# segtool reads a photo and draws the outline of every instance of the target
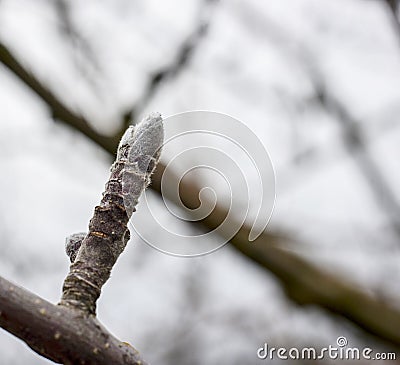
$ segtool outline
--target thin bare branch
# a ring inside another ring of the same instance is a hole
[[[192,32],[184,40],[170,63],[153,72],[150,76],[144,92],[139,100],[134,107],[130,108],[122,113],[122,119],[125,125],[132,123],[153,97],[161,84],[173,78],[176,78],[188,65],[191,59],[199,47],[206,37],[210,26],[210,15],[211,7],[215,5],[218,2],[215,0],[203,0],[202,8],[200,10],[200,15],[197,24]]]
[[[390,12],[391,18],[391,22],[395,31],[399,41],[400,41],[400,20],[398,15],[399,7],[399,0],[384,0]]]
[[[373,158],[370,154],[361,129],[362,123],[354,118],[344,105],[329,92],[323,81],[322,77],[313,72],[311,75],[315,89],[317,101],[330,113],[335,116],[341,125],[343,132],[343,137],[344,143],[348,151],[355,159],[370,188],[373,197],[378,205],[387,216],[393,230],[400,238],[400,206],[397,201],[397,196],[382,173],[380,168]]]
[[[30,72],[26,68],[4,44],[0,40],[0,62],[5,66],[38,96],[39,96],[48,107],[53,118],[59,121],[61,121],[77,130],[89,138],[89,139],[102,146],[110,153],[115,153],[119,140],[126,127],[116,135],[112,137],[108,137],[100,134],[94,130],[88,120],[81,116],[73,112],[54,94],[47,88]]]
[[[71,57],[75,66],[82,78],[86,80],[88,84],[91,88],[92,92],[97,93],[99,92],[97,78],[93,77],[101,71],[101,69],[92,46],[90,42],[77,30],[71,12],[71,3],[66,0],[55,0],[57,1],[50,0],[49,5],[54,7],[59,20],[58,24],[58,28],[61,35],[66,41],[65,43],[71,47]]]
[[[334,96],[315,62],[311,52],[306,47],[298,45],[294,48],[292,40],[295,38],[283,28],[270,19],[261,18],[252,13],[251,16],[256,18],[258,22],[248,23],[255,27],[253,23],[257,24],[256,29],[262,33],[262,35],[267,34],[271,41],[280,46],[280,49],[289,57],[299,60],[300,66],[309,77],[315,91],[316,100],[324,109],[335,117],[341,125],[343,134],[344,143],[348,151],[355,159],[370,189],[371,195],[381,209],[386,215],[393,231],[400,238],[400,205],[398,202],[397,196],[393,189],[387,181],[379,166],[370,154],[367,143],[364,138],[362,131],[362,122],[353,117],[350,112],[340,100]],[[398,0],[384,0],[389,6],[398,25],[398,33],[400,38],[400,23],[397,15],[398,7]],[[242,15],[246,15],[245,8],[241,7]],[[286,44],[290,44],[290,47],[281,47]]]
[[[102,287],[109,278],[112,269],[118,258],[123,251],[130,237],[127,224],[138,202],[139,197],[150,181],[150,177],[158,161],[161,146],[163,142],[163,128],[161,116],[157,113],[153,113],[135,128],[130,127],[123,136],[118,148],[117,158],[111,168],[111,175],[102,198],[100,205],[95,207],[95,211],[89,225],[89,232],[83,240],[77,253],[72,253],[76,257],[73,261],[68,275],[64,283],[61,305],[71,307],[92,315],[96,314],[96,302],[100,295]]]

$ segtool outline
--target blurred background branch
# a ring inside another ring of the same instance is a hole
[[[397,197],[390,184],[382,173],[378,164],[370,153],[362,131],[362,122],[355,119],[342,103],[330,93],[321,76],[315,72],[310,76],[314,84],[317,102],[330,113],[332,113],[341,126],[343,131],[343,141],[349,153],[353,155],[364,177],[377,204],[387,216],[391,227],[400,239],[400,207],[397,201]]]
[[[135,105],[124,112],[122,118],[125,126],[135,123],[140,114],[154,96],[161,84],[175,77],[184,70],[199,47],[206,36],[209,28],[212,17],[212,12],[219,0],[202,0],[201,6],[196,24],[193,30],[184,40],[175,53],[175,56],[169,64],[157,70],[152,72],[147,83],[140,99]]]
[[[5,66],[27,86],[42,99],[42,100],[49,108],[53,119],[63,122],[79,131],[96,143],[103,146],[109,153],[115,153],[117,145],[125,128],[112,137],[103,136],[94,130],[89,122],[83,117],[74,113],[70,110],[49,90],[39,81],[35,77],[31,72],[27,71],[24,67],[4,44],[0,42],[0,59],[3,65]]]

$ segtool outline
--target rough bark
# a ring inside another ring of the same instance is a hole
[[[146,364],[137,351],[130,345],[117,339],[103,327],[96,317],[67,307],[55,305],[22,288],[15,285],[0,276],[0,326],[25,342],[37,353],[57,363],[68,365],[142,365]]]
[[[150,176],[154,169],[158,160],[163,139],[163,129],[161,116],[155,112],[147,118],[134,129],[132,127],[127,130],[120,143],[116,160],[111,168],[111,175],[99,206],[95,206],[95,211],[89,225],[89,232],[83,240],[76,257],[64,282],[62,298],[60,304],[64,306],[70,306],[90,314],[96,314],[96,302],[101,292],[101,288],[109,278],[112,269],[119,256],[123,251],[130,237],[127,225],[142,192],[147,186],[150,181]]]

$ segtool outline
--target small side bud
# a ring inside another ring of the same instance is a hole
[[[76,233],[71,235],[66,238],[65,247],[66,254],[67,254],[70,259],[71,264],[75,261],[83,240],[86,236],[86,233],[82,232],[79,233]]]

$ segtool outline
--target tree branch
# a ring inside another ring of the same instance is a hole
[[[391,21],[395,30],[397,38],[400,40],[400,23],[398,15],[399,4],[399,0],[384,0],[390,12],[391,17]]]
[[[354,118],[343,104],[334,96],[330,93],[325,84],[322,76],[315,69],[310,74],[315,90],[317,102],[337,119],[343,129],[344,144],[349,153],[353,155],[358,164],[360,170],[370,188],[372,196],[377,204],[387,216],[391,227],[398,237],[400,237],[400,207],[397,201],[397,196],[382,173],[379,167],[370,154],[361,129],[361,122]]]
[[[89,225],[89,232],[83,240],[77,254],[73,253],[76,257],[71,266],[70,271],[64,283],[61,305],[72,307],[85,313],[95,315],[96,309],[96,302],[101,292],[101,288],[109,278],[112,269],[116,261],[124,249],[130,237],[127,225],[141,194],[150,182],[150,177],[158,161],[163,140],[163,128],[161,116],[155,112],[140,123],[136,128],[130,127],[123,136],[118,148],[117,158],[111,168],[111,175],[99,206],[96,206],[94,214]]]
[[[237,250],[256,263],[273,274],[283,286],[289,298],[301,305],[311,304],[319,306],[335,314],[339,314],[368,332],[395,345],[400,347],[400,312],[398,308],[358,289],[356,285],[335,274],[326,271],[306,260],[294,252],[285,249],[281,246],[299,246],[299,242],[294,242],[288,237],[267,232],[263,232],[255,241],[250,242],[248,238],[252,227],[244,224],[230,242]],[[194,181],[181,180],[180,195],[181,202],[189,208],[194,209],[200,204],[198,199],[201,189]],[[228,212],[225,208],[217,205],[209,216],[198,222],[213,230],[226,218]],[[161,182],[164,166],[160,163],[152,178],[152,187],[161,194]],[[169,195],[167,188],[163,193],[163,197],[171,200],[178,204],[175,194]],[[236,226],[236,222],[231,223]],[[179,179],[171,178],[176,181]]]
[[[130,108],[123,113],[123,120],[126,125],[132,122],[154,96],[160,85],[164,82],[179,75],[186,67],[201,43],[205,38],[208,32],[210,25],[210,9],[218,2],[215,0],[203,0],[202,6],[197,24],[191,33],[184,40],[170,63],[153,72],[150,76],[144,92],[139,100],[134,107]]]
[[[285,250],[279,246],[288,242],[288,238],[277,236],[266,231],[253,243],[248,242],[248,235],[250,228],[244,225],[230,242],[239,251],[262,267],[274,274],[277,279],[281,282],[290,298],[300,304],[312,304],[317,305],[333,313],[341,315],[370,333],[400,347],[400,335],[398,331],[400,327],[400,311],[347,283],[336,275],[332,274],[309,262],[293,252]],[[97,137],[95,131],[83,132],[75,118],[59,119],[69,126],[76,128],[108,152],[113,153],[116,143],[114,138],[105,140]],[[199,190],[197,186],[187,183],[184,179],[181,183],[181,192],[187,192],[180,198],[189,207],[198,204],[197,198]],[[213,213],[202,222],[212,229],[226,214],[223,208],[217,206]],[[164,166],[159,163],[152,179],[152,187],[158,191]],[[40,93],[40,89],[44,87],[35,79],[41,86],[38,91],[33,89],[53,110],[54,100],[46,97],[47,93]],[[27,82],[19,74],[9,67],[22,81]],[[0,61],[5,63],[3,53],[0,51]],[[57,105],[63,103],[57,99]],[[112,148],[109,143],[115,143]],[[93,134],[97,138],[90,138]],[[73,114],[70,110],[68,114]]]
[[[62,122],[77,130],[102,147],[108,152],[114,154],[120,138],[126,127],[114,136],[108,137],[100,134],[93,129],[88,121],[83,117],[73,112],[62,102],[32,74],[22,64],[4,44],[0,40],[0,61],[5,66],[38,96],[48,107],[53,118]]]
[[[37,353],[57,363],[68,365],[84,364],[89,365],[142,365],[146,364],[137,351],[130,345],[120,341],[107,331],[94,316],[83,316],[80,312],[66,307],[54,305],[32,293],[11,283],[5,279],[0,277],[0,326],[25,342]]]
[[[69,256],[73,262],[64,283],[62,299],[58,307],[24,290],[13,285],[0,277],[0,326],[23,340],[34,350],[48,359],[68,365],[83,364],[103,365],[116,364],[143,364],[136,350],[112,337],[99,323],[95,318],[96,302],[101,292],[102,287],[109,278],[113,266],[129,240],[129,232],[127,225],[141,194],[150,182],[150,176],[157,164],[163,139],[163,129],[161,116],[155,112],[147,118],[135,128],[131,127],[126,131],[119,145],[116,161],[111,168],[111,175],[99,206],[95,207],[95,213],[89,225],[89,232],[78,247],[75,243]]]

